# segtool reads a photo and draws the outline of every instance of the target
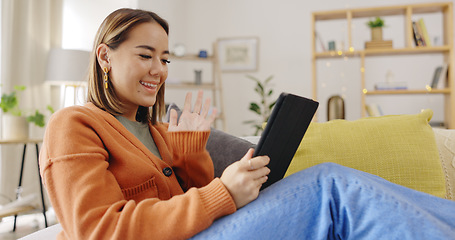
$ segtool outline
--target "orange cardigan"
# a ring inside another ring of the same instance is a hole
[[[150,125],[150,131],[163,159],[157,158],[131,133],[111,115],[90,103],[83,106],[76,106],[63,109],[54,114],[48,123],[40,156],[40,166],[41,174],[51,202],[63,230],[57,239],[183,239],[188,238],[209,227],[216,218],[235,212],[235,204],[229,193],[220,180],[214,177],[213,164],[205,146],[210,132],[167,132],[167,125],[161,124],[154,126]]]

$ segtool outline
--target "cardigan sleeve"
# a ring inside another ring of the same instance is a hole
[[[161,178],[157,175],[150,180],[150,188],[155,190],[155,197],[151,197],[138,201],[126,199],[123,194],[116,175],[111,171],[109,158],[112,151],[118,151],[123,146],[115,146],[115,133],[112,129],[112,123],[93,113],[82,108],[71,108],[57,112],[53,115],[47,126],[40,158],[41,175],[44,181],[50,200],[64,231],[59,235],[59,239],[151,239],[184,239],[192,236],[210,226],[215,219],[234,212],[236,207],[229,193],[219,179],[214,179],[203,187],[193,188],[182,194],[173,196],[169,199],[164,200],[160,199]],[[161,168],[156,170],[161,173]]]
[[[192,187],[201,187],[206,185],[212,181],[214,177],[214,167],[213,162],[206,148],[206,145],[210,132],[206,131],[207,132],[169,132],[169,136],[173,151],[173,168],[179,178],[179,180],[183,190],[185,191]]]

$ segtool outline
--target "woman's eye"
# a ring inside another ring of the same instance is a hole
[[[163,64],[168,64],[172,61],[170,61],[166,59],[162,59]]]
[[[146,59],[151,59],[152,57],[150,55],[146,55],[140,54],[140,57]]]

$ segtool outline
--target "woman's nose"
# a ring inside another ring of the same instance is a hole
[[[155,58],[151,60],[153,61],[152,62],[150,68],[150,73],[151,75],[155,75],[163,73],[165,70],[165,66],[161,61],[159,58]]]

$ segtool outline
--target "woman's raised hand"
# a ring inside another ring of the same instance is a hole
[[[227,189],[233,198],[237,208],[240,208],[257,198],[262,184],[266,182],[268,178],[267,176],[270,172],[270,169],[266,167],[270,160],[268,156],[260,156],[252,158],[255,149],[249,149],[245,156],[240,160],[228,166],[224,171],[220,179]]]
[[[202,105],[203,96],[203,92],[199,90],[196,100],[193,111],[191,106],[192,98],[192,92],[187,93],[185,100],[184,107],[182,113],[178,122],[177,123],[178,115],[176,110],[172,109],[170,113],[170,117],[168,131],[209,131],[212,123],[213,123],[216,117],[217,110],[214,107],[210,116],[208,114],[211,104],[211,99],[209,98],[206,99],[204,105]]]

